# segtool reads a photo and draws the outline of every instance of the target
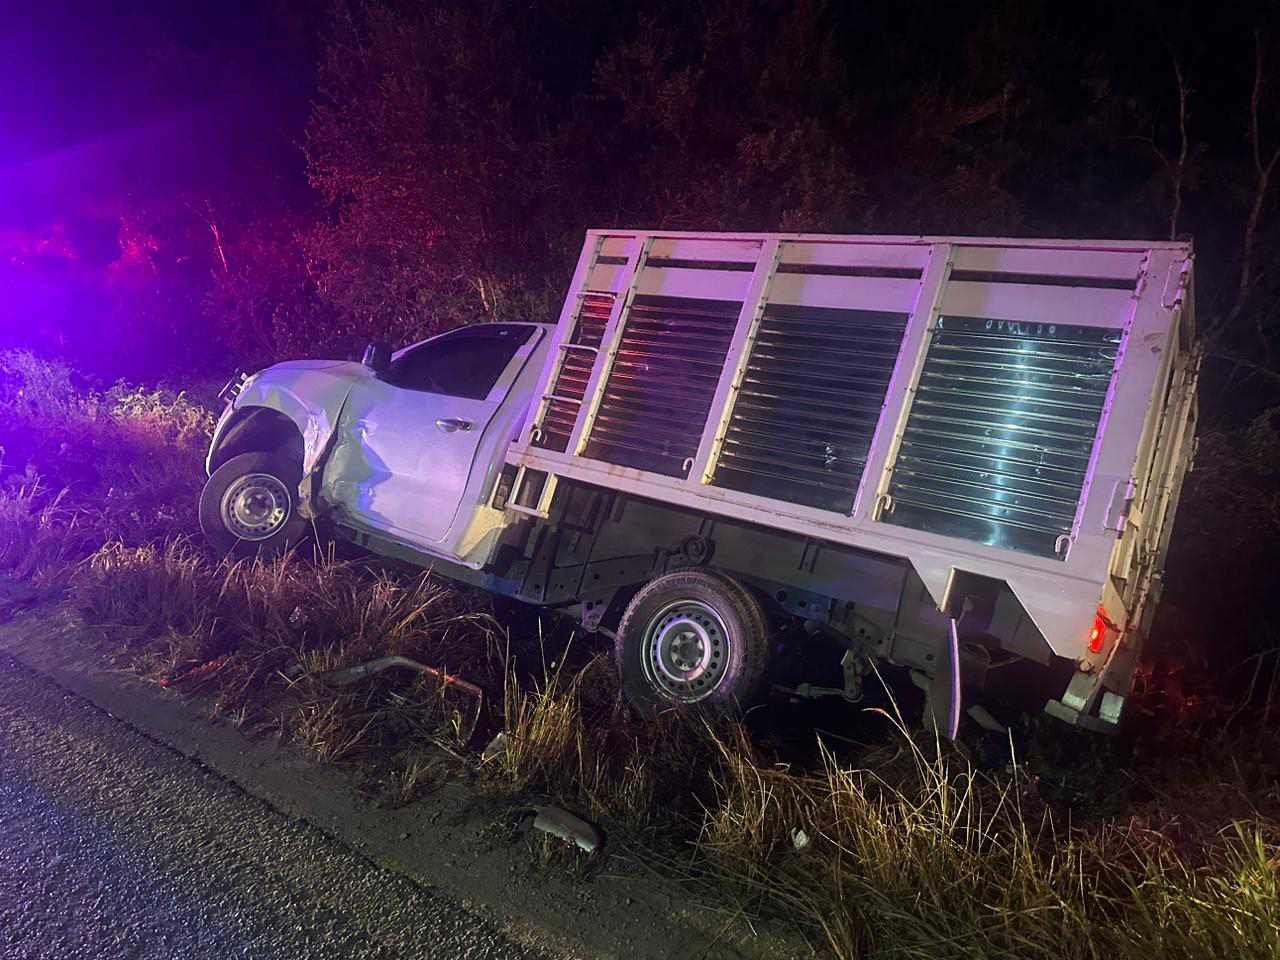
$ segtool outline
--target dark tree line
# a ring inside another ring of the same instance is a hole
[[[316,93],[303,144],[315,205],[292,231],[294,250],[276,249],[269,224],[240,231],[242,271],[274,257],[296,273],[295,295],[348,347],[373,332],[403,338],[462,322],[547,312],[561,294],[581,233],[587,226],[644,225],[678,228],[1121,237],[1195,236],[1201,261],[1200,308],[1215,356],[1264,381],[1276,335],[1276,159],[1280,152],[1280,40],[1265,8],[1027,2],[854,5],[820,1],[648,3],[627,11],[580,2],[424,4],[339,0],[325,29]],[[259,323],[260,350],[288,336]],[[270,302],[252,283],[243,296]],[[1259,387],[1254,411],[1268,405]]]

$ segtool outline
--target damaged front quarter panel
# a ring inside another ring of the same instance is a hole
[[[260,421],[266,417],[274,424],[287,420],[296,431],[295,444],[300,437],[303,481],[300,488],[303,512],[307,514],[313,478],[332,442],[344,407],[353,387],[373,375],[362,364],[340,361],[291,361],[272,366],[247,379],[235,400],[223,413],[215,429],[205,469],[210,473],[222,462],[246,448],[261,447],[260,441],[250,441],[250,437],[266,430]]]

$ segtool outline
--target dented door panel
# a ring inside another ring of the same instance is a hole
[[[437,545],[451,529],[471,470],[479,441],[497,408],[495,403],[409,391],[375,380],[354,389],[342,415],[334,448],[325,468],[321,494],[326,501],[367,525],[421,545]],[[438,427],[437,422],[470,425],[466,429]]]

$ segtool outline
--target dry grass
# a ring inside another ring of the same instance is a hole
[[[434,757],[414,748],[401,761],[388,777],[382,800],[384,806],[395,808],[406,806],[435,787],[441,774],[441,763],[439,757]]]
[[[664,825],[693,843],[693,855],[664,860],[663,872],[728,886],[754,911],[800,922],[818,931],[834,957],[1002,958],[1209,957],[1272,958],[1280,955],[1280,823],[1271,811],[1229,817],[1230,801],[1218,807],[1217,825],[1188,845],[1184,831],[1171,830],[1185,814],[1168,805],[1130,816],[1075,825],[1043,801],[1036,778],[1018,764],[997,775],[980,774],[958,754],[913,738],[897,717],[899,749],[880,773],[842,760],[823,746],[819,768],[799,773],[765,756],[740,725],[708,717],[673,739],[662,722],[621,741],[586,721],[583,691],[603,667],[594,661],[577,675],[552,674],[540,688],[524,693],[509,683],[501,774],[511,781],[635,826],[652,822],[658,808],[665,813]],[[683,785],[684,797],[661,795],[673,783]],[[1219,789],[1218,800],[1239,789]]]
[[[1167,839],[1135,818],[1075,828],[1046,809],[1032,815],[1022,802],[1035,786],[1018,768],[997,782],[939,755],[931,757],[902,732],[914,762],[915,776],[909,786],[890,784],[873,772],[843,766],[827,751],[821,771],[805,776],[782,775],[759,764],[741,744],[719,740],[718,803],[709,810],[701,846],[712,865],[787,911],[805,916],[822,930],[835,956],[1074,958],[1143,956],[1273,958],[1280,954],[1280,843],[1273,822],[1233,821],[1190,862]],[[797,853],[785,832],[803,828],[812,843]]]
[[[501,788],[559,802],[664,847],[666,871],[734,896],[750,910],[802,922],[838,957],[969,958],[1269,958],[1280,956],[1280,735],[1272,728],[1219,730],[1152,740],[1152,760],[1119,768],[1100,750],[1091,775],[1097,787],[1130,784],[1122,814],[1073,823],[1028,765],[982,775],[957,753],[914,738],[900,722],[889,757],[838,754],[820,744],[817,763],[796,771],[725,718],[637,720],[621,703],[611,664],[580,639],[559,648],[541,636],[507,636],[486,612],[486,601],[425,575],[402,577],[328,555],[234,562],[212,558],[190,541],[208,413],[177,395],[119,389],[96,395],[76,389],[67,370],[8,353],[0,358],[0,438],[9,472],[0,471],[0,571],[69,594],[69,604],[99,638],[107,656],[173,688],[206,697],[214,714],[247,728],[280,730],[325,762],[386,761],[385,803],[406,804],[436,782],[440,754],[423,752],[428,741],[461,755],[474,703],[434,676],[396,670],[344,687],[327,682],[326,673],[389,654],[403,655],[479,683],[503,711],[483,720],[506,739],[486,771]]]
[[[570,671],[565,665],[569,650],[557,657],[557,664],[521,684],[513,656],[504,684],[503,748],[491,763],[498,781],[511,788],[539,793],[579,809],[589,817],[611,819],[648,834],[677,822],[682,829],[692,825],[698,814],[700,793],[710,788],[705,765],[713,757],[712,744],[697,726],[672,713],[644,722],[633,715],[621,698],[611,657],[603,652],[590,656],[583,665]]]
[[[214,560],[182,539],[138,547],[109,543],[87,560],[71,579],[70,604],[112,656],[136,666],[144,675],[182,689],[202,688],[212,695],[215,714],[264,720],[284,714],[284,728],[319,759],[330,762],[350,760],[400,737],[440,736],[453,743],[475,704],[434,677],[396,670],[346,688],[327,683],[324,674],[392,653],[498,684],[502,666],[492,620],[471,597],[425,574],[406,579],[323,554],[306,560],[292,554],[275,560]],[[216,664],[216,676],[200,673]]]

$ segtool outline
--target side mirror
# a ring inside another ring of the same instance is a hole
[[[371,370],[376,376],[381,377],[386,374],[390,367],[391,359],[391,348],[386,342],[371,342],[365,348],[362,360],[363,365]]]

